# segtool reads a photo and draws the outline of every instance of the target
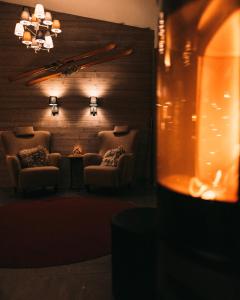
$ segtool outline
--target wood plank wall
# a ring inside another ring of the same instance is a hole
[[[0,2],[0,131],[10,130],[17,126],[24,126],[33,125],[36,130],[48,130],[53,134],[52,143],[52,150],[66,155],[71,152],[74,144],[78,143],[82,145],[84,152],[97,151],[97,132],[112,129],[114,125],[130,124],[129,126],[140,130],[139,148],[137,166],[138,178],[146,180],[149,175],[149,161],[151,142],[151,134],[153,90],[153,75],[154,32],[149,29],[144,29],[71,15],[54,12],[54,16],[61,20],[63,32],[54,41],[55,47],[50,53],[44,52],[35,54],[31,49],[27,49],[14,34],[15,23],[21,15],[22,6]],[[119,48],[133,47],[135,53],[129,57],[95,66],[67,77],[50,80],[32,87],[26,87],[23,81],[9,84],[8,77],[14,74],[54,62],[58,59],[79,54],[83,52],[103,46],[110,42],[116,42]],[[3,151],[1,147],[0,152],[0,187],[5,187],[9,185],[9,180],[6,171]],[[48,99],[51,95],[60,97],[60,114],[53,117],[48,106]],[[89,114],[89,97],[95,92],[99,98],[98,114],[94,117]]]

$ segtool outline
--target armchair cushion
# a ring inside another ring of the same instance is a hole
[[[21,188],[33,188],[41,186],[43,187],[46,186],[56,186],[58,182],[59,170],[59,168],[52,166],[43,166],[41,167],[25,168],[20,171],[19,178],[19,184]]]
[[[48,155],[49,154],[46,148],[42,146],[39,145],[39,146],[33,148],[20,150],[18,154],[18,156],[20,160],[22,168],[28,168],[35,167],[46,166],[49,164]]]
[[[89,185],[106,187],[110,187],[119,186],[119,175],[118,168],[116,167],[109,166],[105,166],[101,165],[96,165],[88,166],[84,168],[84,181],[85,185]]]
[[[116,147],[118,148],[108,150],[104,155],[102,162],[103,167],[104,166],[108,166],[117,167],[120,156],[126,152],[122,146]]]

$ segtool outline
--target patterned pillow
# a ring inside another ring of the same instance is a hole
[[[18,156],[20,160],[22,168],[37,167],[41,166],[45,166],[49,164],[48,157],[49,152],[48,151],[45,147],[41,146],[38,146],[36,147],[19,151]]]
[[[124,147],[120,146],[117,148],[108,150],[104,155],[103,159],[101,164],[104,166],[108,166],[117,167],[120,156],[125,153]]]

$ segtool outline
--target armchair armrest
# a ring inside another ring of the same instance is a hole
[[[53,166],[58,167],[60,166],[61,156],[61,154],[59,153],[50,153],[48,154],[49,164]]]
[[[17,156],[15,155],[8,155],[7,154],[6,159],[7,166],[11,180],[12,183],[14,187],[17,187],[18,185],[18,176],[21,169],[21,165],[19,160]]]
[[[118,167],[120,172],[120,176],[124,182],[124,183],[128,184],[127,183],[131,182],[133,176],[134,170],[134,157],[133,153],[125,153],[121,155],[118,162]]]
[[[96,153],[87,153],[83,155],[83,166],[85,167],[91,165],[100,165],[102,161],[102,156],[100,154]]]

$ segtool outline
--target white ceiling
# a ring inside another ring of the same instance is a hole
[[[59,1],[53,0],[35,0],[37,1],[29,0],[9,0],[4,2],[19,4],[29,6],[35,6],[36,3],[40,3],[50,10],[52,10],[91,18],[129,25],[145,28],[147,27],[156,30],[157,26],[158,8],[155,0],[63,0]]]

